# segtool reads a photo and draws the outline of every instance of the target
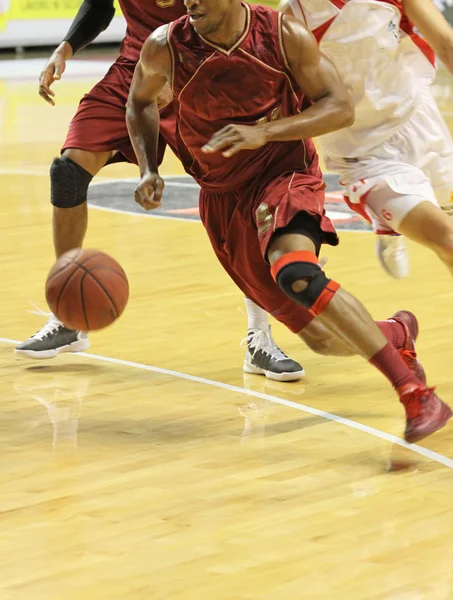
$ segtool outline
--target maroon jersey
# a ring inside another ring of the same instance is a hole
[[[175,20],[186,14],[187,10],[184,5],[183,0],[118,0],[127,23],[127,30],[126,35],[122,43],[120,52],[123,57],[132,61],[137,62],[139,58],[141,48],[143,44],[152,31],[163,25]]]
[[[177,138],[178,153],[187,172],[193,176],[204,189],[218,189],[227,190],[269,177],[292,171],[307,172],[316,154],[312,140],[269,143],[256,150],[242,151],[230,158],[224,158],[221,153],[204,154],[201,149],[215,133],[228,124],[252,125],[297,114],[302,95],[290,72],[282,43],[282,15],[268,8],[245,4],[247,15],[245,30],[240,39],[227,52],[196,33],[185,16],[170,25],[168,36],[173,63],[172,84],[177,106],[176,111],[178,123]]]

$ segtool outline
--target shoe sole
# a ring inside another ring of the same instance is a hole
[[[427,437],[435,433],[444,427],[453,415],[453,412],[447,404],[443,403],[441,417],[436,422],[436,426],[432,429],[427,430],[413,434],[409,433],[408,435],[406,432],[404,438],[406,442],[411,443],[415,443],[422,440]]]
[[[60,347],[56,349],[51,349],[43,351],[24,350],[20,349],[15,349],[15,355],[24,358],[31,358],[37,360],[42,360],[54,358],[59,354],[64,353],[72,353],[85,351],[90,347],[90,343],[88,339],[80,340],[68,345]]]
[[[262,375],[271,380],[276,381],[285,382],[296,381],[304,377],[305,373],[304,368],[299,371],[291,372],[276,373],[258,367],[254,365],[248,361],[244,361],[243,370],[247,373],[251,374]]]

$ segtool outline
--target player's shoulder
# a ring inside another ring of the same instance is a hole
[[[167,23],[160,26],[153,31],[149,36],[147,40],[149,44],[157,47],[164,46],[167,44],[169,30],[171,23]]]
[[[168,53],[168,36],[170,24],[164,24],[153,31],[148,37],[143,45],[141,52],[141,59],[142,63],[157,64],[162,60],[166,60]]]
[[[296,17],[292,15],[285,14],[281,14],[282,33],[286,41],[293,39],[299,43],[310,42],[312,41],[312,34],[308,28],[301,20]]]

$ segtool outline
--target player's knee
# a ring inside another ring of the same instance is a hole
[[[294,293],[300,293],[306,290],[306,289],[309,284],[310,279],[304,278],[306,279],[297,279],[291,283],[291,288]]]
[[[54,159],[50,169],[51,191],[51,203],[58,208],[73,208],[86,202],[88,187],[93,177],[88,171],[67,157],[63,156]]]
[[[327,278],[325,274],[319,266],[317,257],[314,253],[306,251],[297,251],[286,254],[280,258],[272,265],[271,272],[274,279],[285,294],[297,303],[301,304],[315,315],[320,314],[328,304],[339,287],[337,283]]]

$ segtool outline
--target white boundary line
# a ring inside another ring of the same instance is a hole
[[[415,444],[410,444],[395,436],[374,428],[346,418],[302,404],[290,401],[279,397],[250,390],[237,386],[213,380],[155,366],[109,357],[87,353],[76,353],[76,355],[93,360],[135,368],[150,372],[161,374],[218,388],[244,395],[266,400],[285,406],[332,421],[397,445],[449,468],[453,470],[453,459]],[[0,343],[17,345],[20,341],[7,338],[0,338]]]

